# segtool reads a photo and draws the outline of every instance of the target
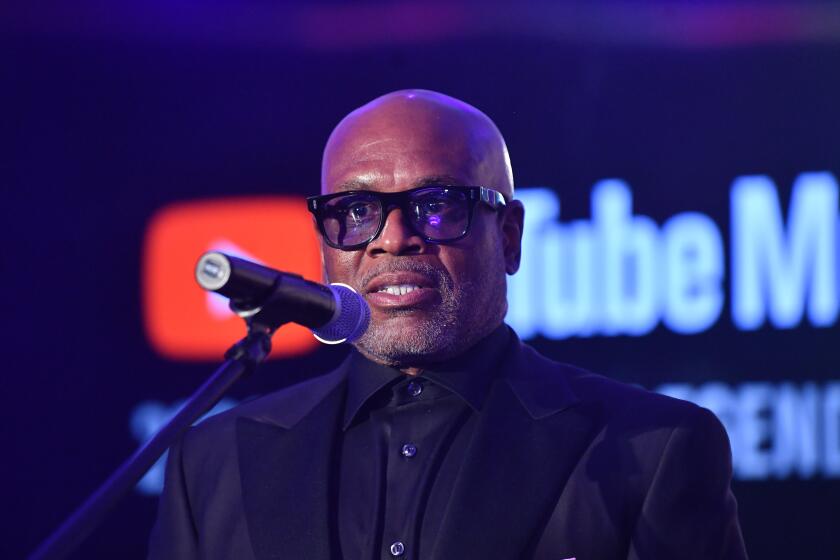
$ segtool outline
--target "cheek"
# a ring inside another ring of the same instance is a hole
[[[353,285],[353,272],[358,268],[356,252],[350,252],[342,251],[326,246],[322,246],[322,258],[324,273],[324,280],[331,283],[338,282]]]
[[[472,261],[473,265],[478,267],[488,272],[492,272],[492,267],[496,266],[499,259],[504,253],[503,241],[500,229],[497,223],[491,215],[480,221],[476,225],[474,233],[476,234],[472,241],[467,257]]]
[[[489,232],[483,232],[488,234],[482,237],[476,237],[476,241],[455,247],[446,247],[450,250],[441,251],[441,260],[456,282],[469,282],[475,284],[485,284],[495,275],[497,267],[504,273],[503,252],[498,240]]]

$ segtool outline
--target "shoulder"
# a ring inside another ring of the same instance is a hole
[[[181,440],[186,455],[198,452],[226,452],[225,449],[234,444],[237,420],[246,419],[273,425],[281,429],[287,429],[295,425],[299,420],[331,394],[342,387],[346,376],[344,364],[338,368],[328,373],[287,387],[243,403],[226,411],[208,418],[189,429]]]
[[[545,409],[550,410],[546,402],[553,398],[558,412],[553,415],[559,425],[563,425],[563,402],[569,414],[578,418],[590,428],[590,453],[587,464],[590,474],[608,478],[615,473],[637,473],[644,479],[643,484],[649,484],[660,462],[668,458],[690,471],[702,471],[709,480],[726,481],[731,474],[731,451],[729,439],[721,422],[712,412],[693,403],[653,392],[638,386],[620,382],[571,365],[554,361],[541,355],[529,346],[522,344],[518,376],[528,380],[524,385],[532,385],[533,396],[529,397],[527,392],[521,392],[525,399],[532,399]]]
[[[544,356],[528,345],[517,341],[514,380],[514,386],[519,385],[517,391],[526,406],[533,409],[541,407],[546,410],[576,407],[593,417],[606,428],[616,431],[646,432],[663,430],[669,431],[679,427],[713,432],[725,435],[721,423],[713,413],[690,402],[653,392],[639,386],[618,381],[569,364],[555,361]]]
[[[685,447],[686,453],[710,453],[728,460],[731,455],[729,439],[721,422],[714,413],[691,402],[660,394],[635,385],[624,383],[584,370],[561,364],[575,391],[580,396],[582,404],[600,409],[606,429],[629,438],[637,438],[640,446],[647,442],[664,452],[665,448],[675,449],[674,443],[690,440],[694,444]]]
[[[607,409],[609,416],[618,418],[628,416],[655,419],[665,424],[676,425],[697,421],[701,422],[710,415],[714,417],[711,412],[693,403],[651,391],[641,386],[615,380],[587,370],[566,364],[557,363],[558,373],[567,377],[574,391],[584,403],[599,403]]]

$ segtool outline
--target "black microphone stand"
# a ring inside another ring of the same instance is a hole
[[[200,417],[214,406],[238,379],[253,372],[268,355],[271,349],[271,336],[277,328],[288,321],[283,311],[271,305],[271,299],[262,308],[239,309],[232,302],[231,307],[236,313],[245,318],[248,326],[248,334],[225,353],[225,361],[202,386],[198,388],[169,422],[127,460],[51,535],[30,555],[29,560],[44,560],[63,559],[74,550],[99,526],[106,516],[137,483],[166,450]]]

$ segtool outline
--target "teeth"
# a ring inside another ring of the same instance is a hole
[[[382,292],[394,295],[404,295],[417,289],[420,287],[416,285],[410,285],[406,284],[404,285],[392,285],[384,286],[377,291]]]

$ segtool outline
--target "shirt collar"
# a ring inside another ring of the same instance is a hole
[[[475,410],[480,410],[490,386],[499,373],[499,366],[510,342],[511,337],[510,328],[503,324],[486,337],[462,354],[450,360],[436,364],[422,371],[419,378],[436,384],[458,395]],[[373,362],[354,349],[349,359],[348,389],[345,405],[344,421],[343,425],[346,430],[371,398],[387,386],[395,384],[410,377],[397,369]]]

